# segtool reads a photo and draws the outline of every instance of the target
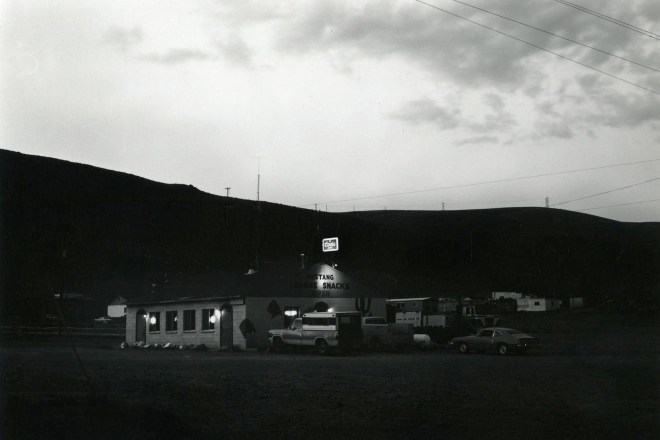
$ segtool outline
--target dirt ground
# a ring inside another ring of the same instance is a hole
[[[94,393],[90,390],[71,347],[55,341],[4,341],[0,350],[2,386],[2,439],[197,439],[203,437],[225,439],[380,439],[423,438],[462,439],[585,439],[589,438],[660,439],[660,371],[659,367],[660,335],[658,325],[633,326],[619,325],[604,332],[581,329],[580,333],[534,333],[544,345],[539,352],[522,355],[459,354],[442,349],[399,353],[356,353],[351,355],[322,357],[309,353],[272,354],[265,352],[240,353],[119,349],[108,341],[82,344],[77,347]]]

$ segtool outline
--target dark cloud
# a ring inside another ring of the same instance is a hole
[[[552,121],[540,121],[535,124],[535,129],[530,138],[535,139],[553,138],[566,139],[574,138],[575,134],[569,121],[565,120],[560,122]]]
[[[537,48],[419,3],[368,2],[360,6],[334,2],[317,2],[312,6],[298,11],[292,21],[283,22],[276,37],[278,46],[282,51],[352,53],[355,60],[365,58],[382,59],[397,57],[419,64],[432,74],[440,74],[458,84],[481,88],[494,86],[501,90],[512,90],[526,87],[533,91],[550,72],[546,70],[549,63],[560,62],[571,68],[571,62]],[[611,52],[630,52],[640,63],[658,56],[658,51],[644,51],[638,35],[597,18],[557,3],[523,2],[510,0],[484,6],[496,13],[573,40]],[[457,4],[441,5],[446,10],[533,44],[596,67],[606,66],[617,72],[632,65],[604,54],[542,32]],[[626,4],[612,3],[603,12],[637,21],[642,3],[631,2]]]
[[[279,34],[279,48],[284,51],[315,52],[325,52],[337,50],[354,54],[354,59],[368,58],[381,59],[397,57],[419,64],[430,72],[442,73],[458,83],[485,85],[490,84],[511,85],[524,80],[524,66],[518,64],[532,50],[524,45],[507,43],[506,50],[502,50],[502,40],[488,31],[416,3],[399,6],[388,3],[371,3],[360,8],[340,3],[328,3],[324,2],[300,15],[294,26],[286,25]]]
[[[412,124],[429,123],[441,130],[453,129],[457,127],[459,123],[458,113],[458,109],[445,109],[436,104],[433,100],[427,99],[422,99],[409,102],[404,108],[389,114],[390,118],[401,120]]]

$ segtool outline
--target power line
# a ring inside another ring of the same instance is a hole
[[[518,24],[555,37],[565,40],[607,55],[654,71],[660,72],[660,70],[646,65],[614,54],[597,48],[571,39],[537,27],[499,14],[467,3],[459,0],[450,0],[455,2],[472,8],[495,16]]]
[[[593,15],[597,17],[617,25],[657,40],[660,40],[660,36],[650,31],[640,28],[636,26],[615,18],[606,15],[589,9],[585,7],[563,0],[554,0],[557,2],[562,4],[579,10],[588,14]]]
[[[627,206],[631,205],[642,204],[660,201],[660,199],[651,199],[649,200],[641,201],[626,203],[612,205],[596,207],[580,210],[575,210],[578,212],[582,212],[586,211],[602,209],[614,207]]]
[[[580,169],[563,171],[527,176],[495,180],[480,182],[454,185],[448,186],[394,193],[338,200],[334,201],[320,202],[319,203],[333,204],[356,201],[382,198],[387,197],[400,196],[428,192],[443,190],[477,186],[491,184],[523,180],[560,175],[603,169],[633,165],[660,161],[660,158],[639,161],[607,165]],[[312,204],[302,205],[305,206],[311,206]]]
[[[413,0],[415,1],[445,13],[492,31],[541,50],[552,54],[563,59],[574,63],[612,78],[649,92],[660,96],[660,92],[654,90],[649,88],[606,72],[597,68],[573,59],[548,49],[501,31],[446,10],[420,0]]]
[[[645,181],[610,190],[596,194],[591,195],[575,199],[554,204],[549,205],[553,207],[560,205],[566,204],[602,195],[607,194],[637,186],[655,181],[660,180],[660,176],[652,179]]]

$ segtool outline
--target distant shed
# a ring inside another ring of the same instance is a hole
[[[525,297],[516,299],[517,307],[517,311],[522,312],[539,312],[559,310],[561,306],[562,302],[561,300],[552,298],[535,298]]]
[[[584,307],[584,298],[582,297],[573,297],[569,298],[569,307],[572,308],[579,308]]]
[[[120,318],[126,315],[127,303],[127,299],[122,296],[117,296],[107,307],[107,316],[111,318]]]

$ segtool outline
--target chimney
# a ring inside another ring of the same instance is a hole
[[[301,260],[301,269],[304,269],[305,267],[305,254],[303,253],[300,254]]]

